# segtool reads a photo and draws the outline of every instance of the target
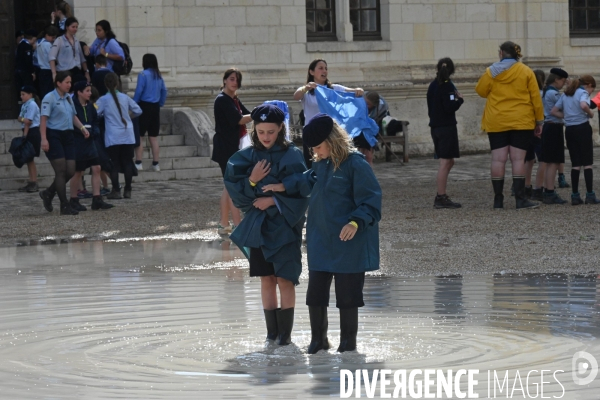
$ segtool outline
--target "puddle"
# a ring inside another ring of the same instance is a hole
[[[297,289],[296,319],[291,346],[264,345],[265,332],[258,279],[248,279],[247,263],[233,244],[223,239],[209,241],[166,239],[123,242],[81,241],[0,248],[0,397],[14,399],[54,398],[67,399],[125,398],[129,399],[196,398],[203,392],[206,398],[321,398],[340,397],[340,369],[391,369],[479,369],[479,381],[486,381],[488,369],[502,376],[508,370],[511,389],[516,381],[515,370],[524,376],[531,370],[563,371],[556,374],[564,389],[550,376],[543,395],[574,399],[597,399],[600,377],[587,386],[575,385],[572,378],[572,356],[581,350],[600,358],[600,286],[596,276],[536,275],[453,276],[412,278],[368,276],[365,283],[365,307],[360,310],[358,352],[335,353],[339,339],[339,317],[333,304],[329,309],[330,338],[334,349],[308,357],[305,352],[310,340],[308,313],[305,304],[306,279]],[[481,386],[480,398],[487,397],[486,386]],[[513,398],[524,398],[519,390]]]

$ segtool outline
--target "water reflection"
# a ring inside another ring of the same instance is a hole
[[[265,346],[261,339],[265,336],[259,280],[247,278],[247,262],[228,240],[220,239],[211,241],[171,240],[121,242],[83,241],[0,248],[0,360],[0,385],[5,398],[137,398],[197,398],[198,389],[236,398],[251,396],[313,398],[339,396],[339,369],[407,369],[422,368],[563,369],[568,377],[574,352],[582,349],[600,357],[600,312],[597,276],[521,275],[409,277],[368,276],[365,283],[365,307],[360,310],[358,352],[335,353],[339,339],[339,318],[336,308],[329,309],[332,350],[308,356],[305,352],[310,340],[308,313],[303,304],[307,282],[299,286],[292,346]],[[569,398],[590,398],[589,393],[597,393],[598,385],[578,388],[571,385]]]

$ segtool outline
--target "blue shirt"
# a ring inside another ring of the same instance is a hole
[[[40,126],[40,109],[33,98],[23,104],[21,108],[20,116],[33,122],[32,123],[29,128],[34,128]],[[22,128],[24,128],[26,124],[22,123]]]
[[[554,106],[563,111],[565,126],[573,126],[582,124],[588,122],[589,116],[581,107],[581,102],[586,102],[589,106],[590,100],[589,95],[587,91],[580,87],[575,92],[573,96],[562,95]]]
[[[36,52],[38,65],[39,65],[40,69],[51,70],[49,60],[49,53],[52,47],[52,42],[47,41],[43,38],[42,41],[38,44]]]
[[[116,145],[129,144],[135,144],[135,139],[132,122],[129,113],[131,110],[133,118],[141,115],[142,111],[138,105],[128,96],[119,92],[116,93],[121,111],[121,114],[110,92],[98,99],[96,104],[98,107],[98,116],[105,118],[105,146],[108,147]],[[123,124],[121,116],[125,119],[126,124]]]
[[[557,89],[552,86],[548,86],[545,94],[542,99],[544,109],[545,121],[550,122],[556,123],[560,123],[560,124],[564,123],[563,119],[553,116],[551,113],[552,108],[555,106],[561,96],[561,94]]]
[[[111,39],[107,41],[106,39],[101,40],[96,38],[92,44],[90,48],[90,54],[94,56],[94,57],[101,54],[101,49],[104,48],[107,53],[112,54],[119,55],[124,61],[125,56],[123,51],[121,47],[118,43],[116,39]],[[107,68],[113,71],[113,65],[114,61],[107,58]]]
[[[149,69],[146,69],[139,73],[135,93],[133,98],[136,103],[142,101],[150,103],[159,103],[160,107],[164,106],[166,100],[167,92],[163,78],[155,78],[153,70]]]
[[[69,94],[65,94],[62,98],[59,94],[56,89],[46,95],[42,101],[42,106],[41,115],[48,117],[46,125],[48,128],[62,131],[73,130],[73,117],[76,116],[76,111],[72,99]]]

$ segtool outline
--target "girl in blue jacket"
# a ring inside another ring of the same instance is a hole
[[[274,340],[280,345],[288,345],[291,341],[291,332],[293,327],[295,300],[295,286],[302,271],[301,256],[302,233],[308,201],[307,194],[273,192],[266,188],[287,180],[298,181],[306,169],[302,152],[293,145],[285,140],[285,116],[282,110],[273,105],[264,104],[255,108],[251,114],[254,125],[251,134],[252,145],[239,151],[229,158],[224,177],[224,182],[235,207],[244,211],[245,217],[229,237],[248,256],[250,267],[250,276],[261,276],[261,294],[267,329],[267,339]],[[277,287],[279,287],[281,305],[278,309]]]
[[[300,177],[294,176],[284,180],[281,185],[268,185],[263,189],[275,191],[285,190],[288,195],[310,195],[307,229],[307,245],[309,276],[306,303],[309,309],[312,339],[308,349],[309,354],[329,349],[327,309],[331,282],[335,277],[336,307],[340,309],[340,343],[338,352],[355,350],[358,325],[358,307],[364,306],[363,291],[365,272],[379,269],[379,246],[378,225],[381,215],[381,189],[372,169],[366,161],[364,156],[356,151],[348,134],[330,117],[324,114],[317,114],[303,129],[303,142],[313,149],[313,159],[312,170]]]

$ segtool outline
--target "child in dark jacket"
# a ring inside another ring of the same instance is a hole
[[[22,38],[17,47],[16,60],[16,72],[17,86],[20,88],[24,86],[33,86],[35,78],[35,68],[33,62],[34,47],[36,43],[36,31],[26,30],[23,39]]]
[[[430,119],[431,135],[433,140],[436,157],[439,158],[439,168],[437,176],[437,194],[434,201],[434,208],[461,208],[460,204],[452,201],[446,194],[447,179],[450,171],[454,164],[454,158],[460,158],[457,128],[455,113],[463,103],[463,98],[449,78],[454,72],[454,62],[449,58],[443,58],[438,61],[436,78],[431,83],[428,89],[427,96],[428,114]]]

